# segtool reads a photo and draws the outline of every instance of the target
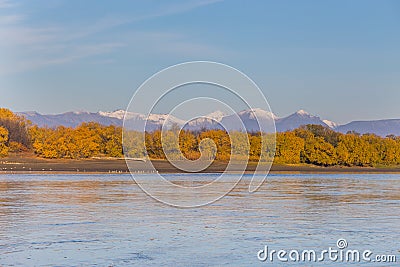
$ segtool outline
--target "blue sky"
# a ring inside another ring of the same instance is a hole
[[[0,0],[0,105],[16,111],[36,110],[42,113],[58,113],[73,110],[93,111],[126,108],[135,89],[150,76],[160,70],[171,65],[191,60],[209,60],[228,64],[246,73],[262,88],[274,112],[279,116],[285,116],[299,109],[304,109],[321,117],[343,123],[353,120],[390,118],[400,118],[400,1],[340,1],[245,1],[227,0],[223,1],[203,0],[169,1],[100,1],[94,0],[76,1],[70,0],[14,1]]]

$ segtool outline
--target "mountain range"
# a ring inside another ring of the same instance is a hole
[[[300,110],[286,117],[279,117],[272,113],[258,108],[240,111],[236,114],[225,114],[221,111],[217,111],[202,117],[197,118],[187,123],[184,128],[192,130],[207,129],[220,129],[222,124],[229,130],[244,130],[242,125],[238,124],[237,117],[239,117],[247,131],[254,131],[258,129],[258,125],[256,121],[256,117],[260,120],[262,125],[271,125],[274,121],[277,131],[281,132],[294,129],[307,124],[316,124],[331,128],[336,131],[344,133],[350,131],[354,131],[362,134],[367,133],[373,133],[382,136],[392,135],[400,136],[400,119],[395,119],[364,121],[355,121],[341,125],[331,121],[322,119],[318,116],[312,115],[304,110]],[[124,117],[126,114],[126,124],[133,130],[143,129],[145,122],[147,130],[152,130],[160,128],[165,122],[167,127],[177,124],[181,126],[185,124],[185,121],[167,114],[151,114],[147,120],[145,114],[126,112],[123,110],[117,110],[112,112],[68,112],[60,114],[48,115],[41,114],[37,112],[19,112],[18,114],[24,116],[34,124],[42,127],[46,126],[51,128],[59,126],[75,127],[84,122],[97,122],[103,125],[111,125],[122,126]]]

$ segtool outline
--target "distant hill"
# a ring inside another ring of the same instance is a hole
[[[336,127],[336,130],[340,132],[345,133],[349,131],[355,131],[361,134],[368,133],[373,133],[380,136],[386,136],[392,134],[397,135],[395,136],[400,136],[400,119],[390,119],[386,120],[364,121],[354,121],[347,124]]]
[[[254,131],[258,129],[256,116],[266,131],[272,129],[274,122],[276,127],[277,131],[281,132],[295,129],[302,125],[311,124],[316,124],[331,128],[337,131],[344,133],[350,131],[354,131],[362,134],[367,133],[373,133],[383,137],[392,134],[400,136],[400,119],[395,119],[368,121],[354,121],[343,125],[339,125],[334,122],[322,119],[303,110],[300,110],[286,117],[281,118],[270,112],[257,108],[239,112],[236,114],[225,114],[220,111],[216,111],[206,116],[197,118],[189,122],[185,125],[185,129],[195,130],[204,129],[221,129],[223,124],[229,130],[241,130]],[[136,130],[143,129],[145,122],[147,130],[154,130],[160,128],[166,121],[168,128],[174,124],[181,126],[185,123],[185,121],[175,117],[164,114],[151,114],[146,122],[146,115],[138,113],[127,113],[123,110],[117,110],[113,112],[99,112],[95,113],[87,112],[68,112],[60,114],[46,115],[35,112],[21,112],[17,114],[24,116],[33,123],[41,127],[47,126],[52,128],[59,126],[75,127],[84,122],[97,122],[103,125],[111,125],[122,126],[124,117],[126,115],[126,124],[131,129]],[[238,117],[243,123],[243,125],[237,121]]]

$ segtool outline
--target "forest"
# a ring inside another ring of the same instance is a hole
[[[400,165],[400,137],[394,136],[381,137],[373,134],[359,134],[355,132],[339,133],[320,125],[305,125],[295,130],[279,133],[274,136],[270,134],[260,133],[228,132],[221,130],[185,131],[175,127],[168,131],[157,130],[143,134],[135,131],[123,131],[122,127],[112,126],[104,126],[97,123],[83,123],[75,128],[64,127],[50,128],[40,127],[33,125],[23,117],[17,115],[5,108],[0,108],[0,157],[5,157],[10,153],[32,152],[39,157],[51,159],[59,158],[74,159],[97,157],[122,157],[125,150],[125,156],[137,158],[148,157],[152,159],[161,159],[170,158],[179,159],[184,157],[191,160],[195,160],[204,157],[223,161],[248,159],[254,161],[273,161],[278,164],[311,164],[321,166],[389,166]],[[123,149],[122,134],[125,138],[125,146]]]

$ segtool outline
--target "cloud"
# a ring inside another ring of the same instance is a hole
[[[212,53],[215,49],[205,44],[196,43],[179,34],[152,32],[133,32],[129,30],[124,30],[133,39],[121,35],[117,41],[112,35],[114,28],[141,21],[188,12],[194,9],[220,2],[219,0],[186,1],[179,4],[170,4],[162,6],[149,13],[133,17],[109,16],[98,19],[85,25],[74,26],[68,25],[38,25],[32,24],[29,17],[18,13],[18,9],[13,9],[17,4],[6,0],[0,0],[0,8],[10,8],[8,13],[14,12],[14,14],[0,15],[0,40],[7,40],[0,43],[0,55],[4,60],[0,61],[0,74],[14,73],[43,67],[51,65],[57,65],[69,63],[86,58],[111,53],[127,46],[134,48],[144,44],[150,47],[143,47],[150,53],[157,49],[160,53],[174,53],[186,55],[192,53]],[[96,44],[95,39],[101,39]]]
[[[122,43],[98,43],[96,44],[89,44],[65,45],[51,46],[49,50],[43,47],[37,49],[42,53],[32,53],[30,50],[28,53],[23,51],[17,56],[13,57],[13,67],[11,70],[8,66],[0,64],[0,73],[7,74],[26,71],[53,65],[60,65],[73,62],[82,59],[98,55],[107,54],[126,45]],[[29,60],[25,59],[29,56]]]
[[[230,52],[225,49],[220,48],[214,45],[210,45],[201,40],[195,41],[183,34],[174,32],[139,32],[131,32],[124,34],[123,42],[129,46],[137,49],[141,51],[146,51],[148,54],[160,56],[165,55],[180,56],[200,58],[204,56],[213,56],[226,55]]]
[[[64,39],[71,40],[86,37],[90,35],[98,33],[112,29],[116,27],[137,22],[149,20],[183,13],[188,12],[195,9],[220,2],[224,0],[202,0],[200,1],[186,1],[182,3],[178,4],[170,4],[167,6],[162,6],[150,13],[136,16],[132,17],[114,16],[110,16],[104,17],[85,27],[79,30],[69,34]]]
[[[5,16],[0,16],[0,25],[4,26],[5,25],[15,24],[24,20],[24,16],[18,15],[3,15]]]
[[[18,5],[14,2],[12,2],[8,0],[0,0],[0,9],[5,8],[11,8],[16,6]]]

